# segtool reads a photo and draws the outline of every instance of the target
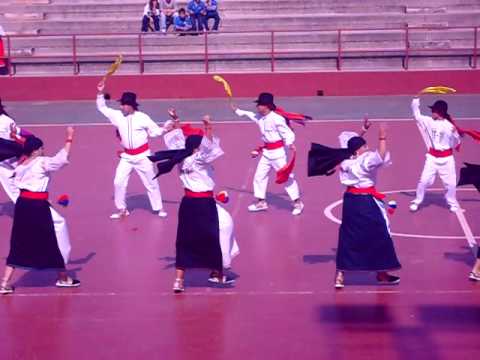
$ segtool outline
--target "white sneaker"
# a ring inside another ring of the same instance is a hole
[[[249,205],[248,208],[249,211],[252,212],[266,211],[268,208],[268,206],[266,202],[264,201],[259,201],[259,202]]]
[[[416,212],[418,210],[419,206],[417,203],[413,202],[411,202],[409,208],[411,212]]]
[[[110,217],[110,219],[114,220],[118,220],[126,217],[130,215],[129,211],[125,209],[126,210],[121,210],[117,212],[112,214]]]
[[[162,209],[163,210],[158,211],[158,216],[161,218],[166,218],[167,216],[167,212]]]
[[[292,215],[296,216],[300,215],[303,211],[304,207],[304,203],[300,201],[294,204],[294,207],[292,211]]]
[[[460,210],[461,210],[459,206],[455,205],[451,206],[450,206],[449,210],[454,213]]]
[[[480,281],[480,274],[478,274],[472,271],[469,275],[469,279],[473,281]]]

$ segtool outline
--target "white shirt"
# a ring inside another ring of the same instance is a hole
[[[3,27],[0,25],[0,36],[5,36],[6,34]]]
[[[412,100],[411,106],[414,117],[425,141],[427,148],[433,148],[437,150],[446,150],[454,148],[460,144],[460,137],[453,124],[446,119],[436,120],[429,116],[422,115],[420,111],[420,99],[417,98]]]
[[[367,151],[356,158],[344,160],[340,165],[340,180],[343,185],[356,187],[357,188],[366,188],[375,186],[376,182],[377,174],[378,169],[384,166],[388,166],[391,164],[390,153],[386,154],[385,159],[382,159],[378,151]]]
[[[144,8],[144,16],[149,16],[151,12],[153,16],[154,15],[159,16],[160,14],[160,9],[154,8],[152,13],[150,10],[149,1],[147,1],[147,3]]]
[[[11,127],[12,125],[16,125],[14,120],[4,114],[0,115],[0,138],[7,140],[13,140],[10,136],[11,132]],[[17,134],[19,133],[20,129],[21,128],[17,128]]]
[[[119,110],[115,110],[106,106],[106,103],[103,95],[97,95],[97,109],[105,116],[109,119],[112,124],[116,127],[120,134],[122,146],[126,149],[135,149],[147,143],[149,137],[155,137],[164,135],[165,130],[161,128],[146,114],[137,110],[133,114],[126,116]],[[151,154],[147,151],[138,155],[130,155],[123,153],[121,157],[146,156]]]
[[[65,149],[61,149],[54,157],[47,157],[43,156],[35,158],[34,160],[25,165],[21,164],[17,166],[14,172],[14,180],[15,184],[18,188],[34,192],[43,192],[47,191],[51,172],[56,171],[68,164],[68,154]]]
[[[218,138],[213,138],[212,142],[207,137],[204,137],[198,151],[184,160],[180,167],[180,178],[185,188],[195,192],[202,192],[213,191],[215,184],[213,177],[214,170],[211,163],[219,157],[223,155],[224,153],[220,146],[220,142]]]
[[[265,116],[248,111],[238,109],[234,112],[239,116],[246,116],[258,125],[262,136],[262,141],[266,143],[274,143],[278,141],[283,140],[286,146],[289,146],[293,144],[295,140],[295,135],[294,133],[287,124],[284,118],[273,111]],[[263,149],[263,155],[269,158],[273,159],[285,156],[285,148],[278,148],[280,149],[271,150]]]

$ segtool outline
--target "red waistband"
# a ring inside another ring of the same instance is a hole
[[[452,149],[442,150],[438,150],[431,148],[430,148],[428,152],[431,155],[435,157],[440,158],[447,157],[453,155],[453,151]]]
[[[133,149],[124,149],[124,152],[129,155],[137,155],[142,153],[148,150],[149,150],[149,145],[150,144],[146,143],[145,144],[137,148]]]
[[[186,197],[195,198],[213,198],[214,196],[214,195],[213,191],[199,192],[194,192],[188,189],[185,189],[185,195]]]
[[[25,190],[21,190],[20,195],[20,197],[28,199],[39,200],[48,200],[49,194],[48,192],[33,192]]]
[[[282,140],[277,141],[272,143],[266,143],[264,144],[264,148],[268,150],[273,150],[281,148],[285,146],[284,141]]]
[[[375,187],[361,188],[359,188],[348,186],[346,192],[359,195],[371,195],[374,197],[379,200],[383,200],[386,196],[387,195],[378,192]]]

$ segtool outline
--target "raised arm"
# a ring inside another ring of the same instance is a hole
[[[109,119],[111,123],[115,125],[115,116],[116,110],[109,108],[106,104],[105,98],[104,95],[105,84],[102,80],[97,86],[97,90],[98,90],[96,102],[97,108],[103,115]]]
[[[44,161],[43,166],[44,170],[48,172],[55,171],[60,169],[69,163],[68,158],[70,153],[73,140],[74,132],[74,127],[68,127],[66,133],[66,138],[64,147],[53,157],[46,157]]]
[[[381,124],[379,130],[379,143],[378,152],[383,161],[385,159],[387,152],[387,133],[386,126],[385,124]]]
[[[363,137],[366,134],[372,123],[369,121],[368,114],[365,114],[363,121],[363,122],[360,134],[359,136]]]
[[[422,115],[420,111],[420,99],[417,97],[412,100],[411,107],[413,115],[416,121],[422,124],[424,124],[430,121],[430,118],[427,116]]]

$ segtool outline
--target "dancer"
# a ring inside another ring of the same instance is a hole
[[[160,217],[165,218],[167,215],[163,208],[162,199],[158,182],[153,179],[155,175],[153,165],[148,159],[147,156],[151,155],[148,142],[149,137],[163,136],[165,130],[161,128],[145,113],[138,111],[138,104],[136,100],[136,94],[129,92],[124,93],[119,101],[121,105],[121,111],[112,109],[106,106],[104,92],[105,85],[104,82],[100,82],[97,87],[98,91],[97,102],[97,108],[117,129],[124,150],[120,156],[120,160],[117,167],[114,182],[115,193],[114,199],[117,211],[109,217],[112,219],[120,219],[129,215],[126,202],[126,190],[131,173],[134,169],[140,177],[147,191],[152,209]]]
[[[185,189],[185,195],[182,200],[179,209],[176,248],[176,275],[173,287],[174,293],[180,293],[184,291],[184,281],[186,268],[206,268],[213,270],[208,281],[221,285],[230,285],[235,281],[225,276],[223,268],[228,267],[232,257],[238,254],[238,247],[234,246],[234,239],[232,239],[232,229],[225,225],[233,224],[227,212],[216,204],[213,192],[215,184],[213,178],[213,169],[212,162],[224,154],[217,137],[213,137],[213,129],[211,120],[208,115],[203,118],[204,126],[203,135],[194,129],[197,134],[187,135],[183,149],[156,152],[150,159],[158,163],[158,175],[169,173],[178,163],[180,171],[180,178]],[[178,147],[184,134],[177,132],[165,139],[169,148]],[[224,248],[223,255],[221,246],[222,226],[224,235],[230,236],[228,248]]]
[[[14,157],[10,159],[1,161],[0,164],[0,182],[3,188],[10,199],[15,203],[20,193],[19,189],[15,186],[13,176],[13,171],[16,165],[18,159]],[[8,141],[12,141],[11,134],[12,130],[19,134],[20,132],[20,128],[16,127],[15,121],[9,116],[4,107],[0,98],[0,139]]]
[[[339,240],[336,260],[337,270],[335,281],[335,288],[344,288],[344,271],[372,271],[377,272],[377,281],[381,284],[396,284],[400,283],[400,278],[389,274],[388,271],[399,270],[401,266],[398,260],[390,233],[388,220],[382,199],[386,196],[377,192],[375,188],[377,173],[379,169],[390,164],[390,155],[387,151],[386,138],[386,129],[381,125],[379,133],[379,147],[377,151],[370,151],[363,137],[353,136],[347,140],[347,148],[334,149],[318,144],[313,144],[309,154],[308,175],[312,176],[333,174],[336,168],[339,167],[341,183],[348,186],[344,195],[342,221],[339,232]]]
[[[248,210],[252,212],[266,211],[268,207],[266,196],[269,174],[272,168],[277,171],[283,168],[287,165],[287,155],[285,149],[287,146],[293,153],[296,150],[294,145],[295,135],[288,125],[286,119],[275,111],[277,108],[275,104],[273,95],[269,93],[261,93],[256,101],[258,114],[240,109],[235,105],[231,104],[233,110],[239,116],[246,116],[253,121],[259,126],[264,146],[261,153],[261,157],[257,167],[253,182],[254,191],[254,195],[257,201],[249,206]],[[301,200],[299,188],[294,176],[291,172],[285,185],[285,189],[293,203],[292,215],[300,215],[304,209],[304,204]]]
[[[411,104],[413,114],[427,147],[426,161],[416,190],[416,198],[410,203],[410,211],[416,212],[424,199],[426,188],[432,185],[437,175],[438,174],[443,183],[446,190],[445,198],[451,212],[457,212],[460,208],[456,195],[456,183],[457,181],[453,151],[460,143],[460,136],[448,112],[448,105],[445,101],[441,100],[436,101],[430,108],[432,112],[432,116],[422,115],[420,111],[420,98],[414,98]]]
[[[80,281],[73,279],[66,274],[65,266],[68,262],[71,248],[67,226],[64,218],[51,207],[48,201],[48,194],[47,190],[51,173],[60,169],[67,164],[74,133],[73,128],[68,127],[65,146],[53,157],[45,157],[43,151],[43,141],[33,136],[28,137],[25,141],[23,149],[24,160],[15,168],[15,183],[21,191],[15,206],[9,256],[7,258],[5,272],[0,284],[0,294],[8,294],[13,292],[14,288],[9,284],[14,273],[16,267],[39,269],[56,269],[58,273],[57,287],[76,287],[80,286]]]

